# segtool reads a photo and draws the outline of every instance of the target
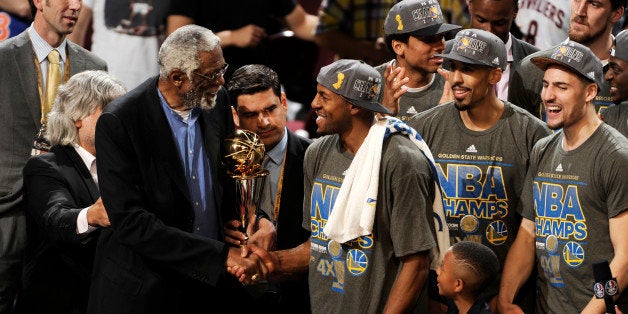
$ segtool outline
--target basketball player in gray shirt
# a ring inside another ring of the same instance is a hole
[[[505,48],[501,39],[492,33],[477,29],[461,30],[454,39],[452,52],[442,55],[451,68],[449,80],[455,100],[414,116],[409,122],[423,137],[433,153],[443,193],[445,213],[452,243],[463,241],[481,242],[496,252],[501,264],[505,260],[507,252],[515,238],[520,219],[520,195],[528,168],[531,149],[536,142],[550,133],[542,122],[520,107],[498,99],[494,87],[499,82],[507,61]],[[485,299],[495,308],[495,296],[499,290],[497,282],[484,292]]]
[[[595,110],[594,102],[602,77],[602,63],[588,48],[571,40],[558,46],[546,57],[535,57],[530,60],[544,72],[542,96],[546,111],[548,127],[554,130],[563,129],[539,141],[532,150],[529,170],[522,195],[523,207],[523,219],[516,239],[509,253],[504,267],[499,296],[499,308],[501,313],[522,313],[512,302],[517,290],[536,266],[538,270],[538,282],[537,313],[605,313],[605,302],[593,295],[594,278],[592,264],[605,260],[610,262],[611,277],[616,277],[615,303],[625,313],[628,309],[628,294],[624,292],[628,285],[628,196],[628,179],[624,169],[628,161],[628,140],[617,131],[599,120]]]

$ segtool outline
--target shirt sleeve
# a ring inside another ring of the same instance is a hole
[[[89,206],[81,210],[77,218],[77,234],[79,235],[88,234],[92,232],[98,228],[96,227],[90,226],[88,223],[87,217],[86,217],[88,210]]]

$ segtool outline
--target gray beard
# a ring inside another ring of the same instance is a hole
[[[189,110],[196,108],[200,108],[206,110],[212,109],[215,105],[217,96],[215,96],[209,99],[204,95],[198,95],[202,93],[197,90],[193,90],[188,92],[183,95],[184,107]]]

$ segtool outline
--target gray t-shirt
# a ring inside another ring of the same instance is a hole
[[[539,295],[537,299],[537,313],[580,313],[592,297],[594,280],[592,264],[605,260],[610,262],[615,256],[609,233],[609,219],[628,210],[628,178],[625,174],[625,167],[628,163],[628,140],[614,129],[602,123],[590,137],[576,149],[569,151],[562,150],[563,133],[559,132],[538,142],[533,149],[530,162],[530,168],[522,196],[524,201],[523,217],[535,222],[537,268],[539,275]],[[624,293],[616,302],[624,312],[628,309],[628,294]]]
[[[435,73],[432,82],[423,87],[415,89],[415,91],[409,90],[400,97],[399,112],[396,117],[406,123],[416,114],[432,108],[438,104],[442,96],[445,82],[444,78],[437,73]],[[382,76],[383,79],[387,64],[385,63],[375,68]],[[381,102],[383,98],[383,91],[380,95],[379,100]]]
[[[615,106],[609,107],[604,111],[602,113],[602,118],[604,122],[616,129],[625,136],[628,136],[628,100]]]
[[[468,130],[461,118],[459,110],[451,102],[419,114],[408,122],[426,141],[436,161],[436,167],[443,193],[444,208],[452,244],[462,241],[471,241],[485,244],[496,253],[501,264],[505,261],[507,253],[515,238],[520,224],[520,196],[529,164],[530,152],[537,141],[551,133],[544,123],[525,110],[507,102],[501,118],[490,129],[483,131]],[[487,299],[498,293],[498,286],[497,282],[486,292]]]
[[[354,156],[341,148],[338,135],[330,135],[316,140],[307,150],[304,161],[304,182],[305,194],[303,227],[311,231],[311,248],[309,270],[310,295],[312,307],[319,313],[382,313],[401,266],[400,257],[428,250],[436,246],[432,208],[434,196],[434,182],[428,161],[406,135],[394,135],[385,141],[382,152],[378,198],[373,234],[342,244],[328,239],[323,230],[339,191],[346,171],[349,167]],[[427,286],[425,284],[415,310],[424,314],[427,310]]]

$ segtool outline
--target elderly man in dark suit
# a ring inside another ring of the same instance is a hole
[[[42,125],[42,120],[50,107],[56,87],[47,88],[48,83],[54,82],[48,78],[50,62],[47,55],[54,54],[59,60],[56,73],[60,74],[56,82],[65,81],[73,74],[92,69],[106,70],[106,63],[88,51],[66,40],[66,36],[72,32],[77,20],[81,7],[80,0],[31,0],[31,8],[34,18],[33,24],[25,32],[0,43],[0,104],[0,135],[0,213],[0,313],[10,313],[20,281],[22,255],[26,244],[25,215],[22,203],[22,170],[31,152],[32,144]],[[52,95],[46,97],[47,92]]]
[[[94,140],[96,122],[106,104],[127,92],[122,83],[103,71],[85,71],[74,76],[59,88],[56,101],[48,119],[47,136],[52,146],[51,152],[31,157],[24,168],[24,202],[27,213],[28,231],[28,240],[23,279],[23,285],[17,307],[17,313],[86,313],[90,281],[97,238],[101,227],[109,227],[109,221],[97,187],[96,156]]]
[[[303,160],[305,152],[311,141],[295,134],[286,128],[288,105],[286,94],[282,92],[278,76],[275,71],[264,65],[253,64],[244,66],[236,70],[227,85],[232,107],[232,114],[237,127],[257,133],[264,145],[266,160],[264,166],[270,173],[265,182],[261,203],[261,207],[272,220],[277,228],[276,249],[286,249],[294,247],[306,241],[311,234],[301,227],[303,219]],[[309,292],[305,274],[293,280],[282,282],[280,286],[276,285],[262,293],[265,289],[258,289],[259,297],[257,306],[271,307],[280,312],[289,312],[306,313],[310,311]],[[227,235],[233,235],[231,243],[238,246],[245,238],[242,233],[227,229]],[[259,233],[253,233],[249,241],[258,241]],[[231,227],[239,227],[239,221],[233,220]],[[268,249],[274,248],[268,246],[271,241],[267,241],[263,245]]]
[[[223,187],[226,174],[220,163],[222,142],[233,130],[233,122],[229,110],[223,75],[227,67],[221,51],[219,38],[206,28],[189,24],[167,36],[159,51],[160,75],[149,80],[108,105],[99,119],[96,130],[96,146],[98,153],[98,169],[101,195],[112,226],[101,231],[97,248],[88,309],[88,313],[189,313],[212,306],[239,297],[230,292],[226,267],[239,266],[245,272],[239,279],[246,284],[264,277],[268,270],[256,254],[241,257],[240,249],[224,244],[223,225],[228,218],[220,209],[228,207],[233,199]]]

